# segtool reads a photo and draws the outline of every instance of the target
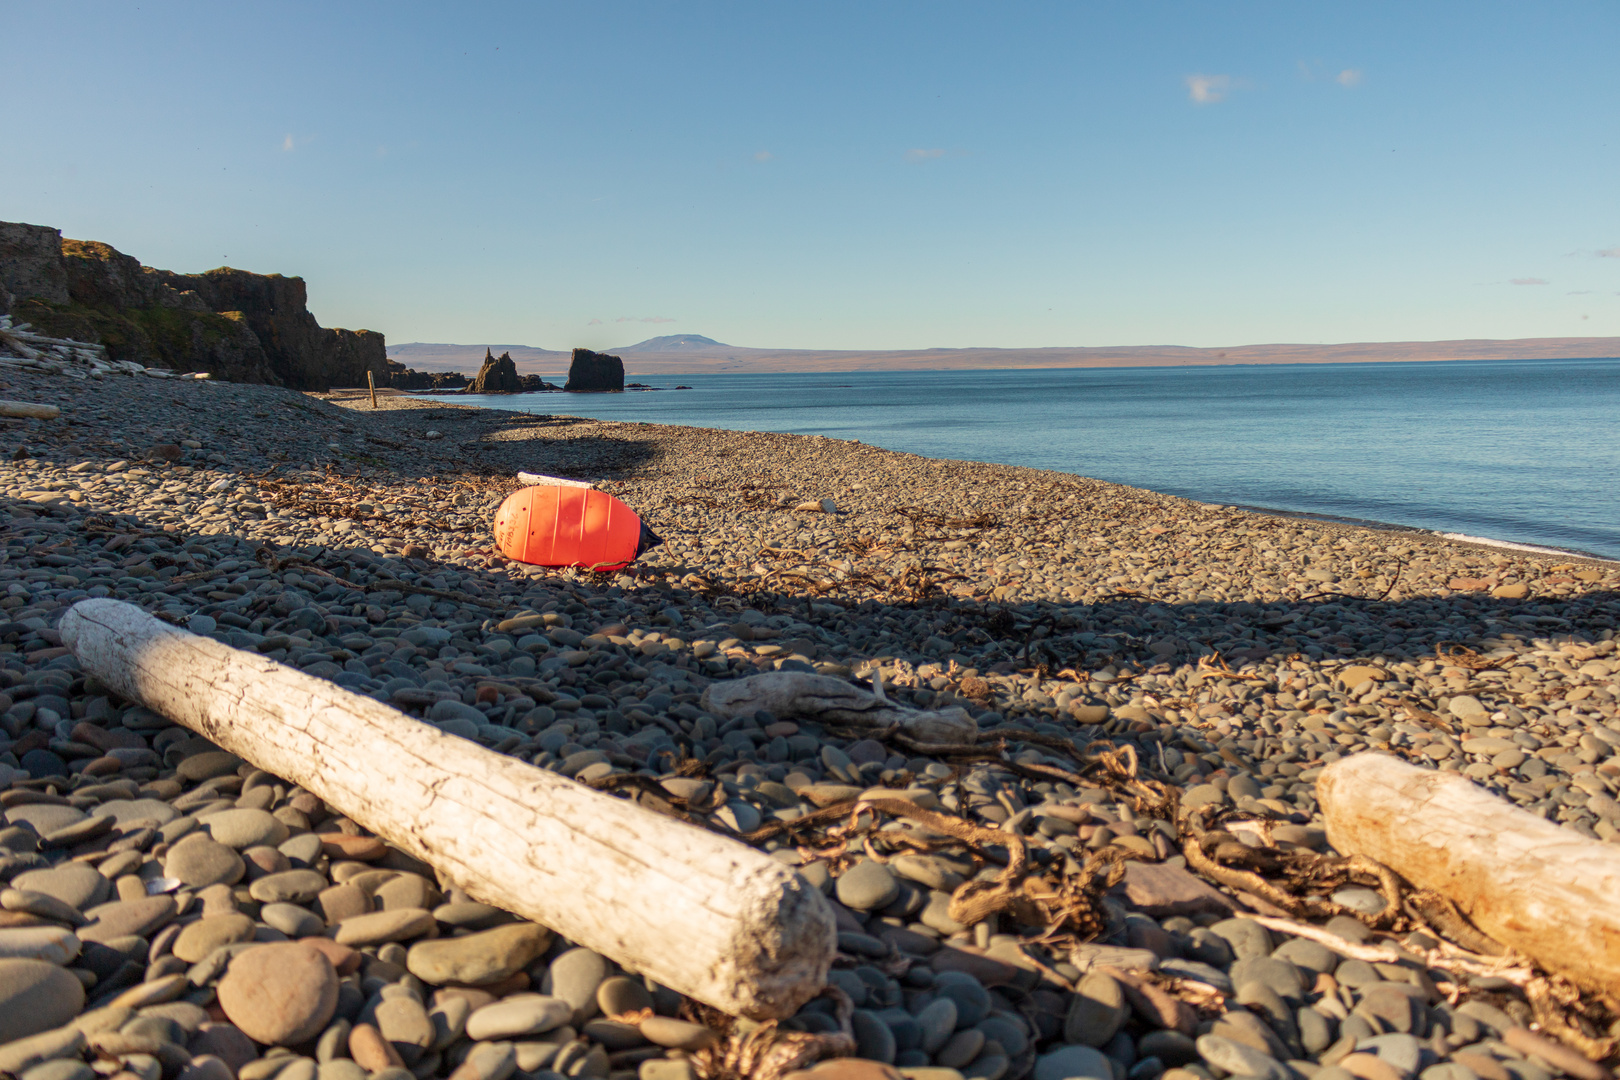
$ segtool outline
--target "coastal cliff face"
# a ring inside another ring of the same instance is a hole
[[[470,388],[471,392],[480,394],[520,392],[523,388],[523,383],[509,354],[505,352],[498,358],[493,357],[490,351],[486,349],[486,357]]]
[[[62,239],[59,229],[16,223],[0,223],[0,309],[50,335],[102,343],[112,358],[176,370],[203,370],[223,379],[315,390],[365,384],[368,369],[385,384],[388,371],[384,337],[381,333],[321,328],[309,311],[303,279],[222,268],[195,275],[153,269],[101,242]]]
[[[600,354],[588,349],[574,348],[567,382],[563,390],[570,392],[593,392],[622,391],[624,387],[624,376],[622,359],[616,355]]]

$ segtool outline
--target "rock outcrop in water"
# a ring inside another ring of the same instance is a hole
[[[470,392],[482,394],[497,393],[514,393],[524,390],[523,379],[518,374],[509,353],[505,352],[498,358],[492,356],[490,350],[486,349],[486,356],[480,369],[469,388]]]
[[[386,384],[388,372],[384,337],[381,333],[322,328],[308,310],[305,282],[300,278],[257,274],[225,267],[198,274],[180,274],[148,267],[104,243],[64,239],[58,229],[19,223],[0,223],[0,311],[49,335],[102,343],[112,358],[176,370],[202,370],[222,379],[316,390],[365,385],[367,370]]]
[[[624,376],[622,359],[616,355],[602,354],[583,348],[574,348],[567,382],[563,389],[568,392],[615,392],[624,390]]]

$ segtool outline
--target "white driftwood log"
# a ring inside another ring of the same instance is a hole
[[[838,678],[804,672],[774,671],[709,685],[703,696],[703,707],[723,720],[764,710],[781,719],[800,718],[847,726],[883,729],[896,725],[911,738],[923,744],[961,744],[974,742],[978,735],[976,721],[960,706],[932,712],[904,708]]]
[[[1417,887],[1444,893],[1477,926],[1494,939],[1591,988],[1620,995],[1620,848],[1588,838],[1517,808],[1457,774],[1421,769],[1388,755],[1364,752],[1329,765],[1316,783],[1329,841],[1341,854],[1361,854],[1383,863]]]
[[[441,875],[479,900],[524,916],[691,997],[737,1016],[784,1018],[821,990],[835,950],[835,922],[823,895],[787,866],[735,841],[660,816],[442,731],[373,700],[257,655],[176,629],[121,601],[94,599],[75,604],[61,623],[62,640],[96,679],[269,772],[300,785],[381,837],[434,866]]]
[[[0,416],[16,418],[54,419],[60,416],[61,412],[60,408],[54,405],[30,403],[5,400],[0,400]]]

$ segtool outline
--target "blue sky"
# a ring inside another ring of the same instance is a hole
[[[1620,334],[1620,80],[1613,74],[1620,5],[1596,3],[866,3],[197,4],[8,4],[0,8],[8,160],[0,169],[0,218],[59,226],[70,237],[104,240],[152,265],[190,272],[223,265],[304,276],[322,324],[379,329],[391,339],[604,347],[682,331],[744,345],[817,348],[1259,343]]]

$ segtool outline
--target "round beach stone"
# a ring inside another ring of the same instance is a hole
[[[327,926],[322,918],[306,908],[293,904],[281,902],[265,904],[261,908],[259,917],[267,925],[293,938],[308,937],[323,934]]]
[[[715,1044],[719,1037],[715,1030],[704,1025],[662,1016],[655,1016],[641,1022],[638,1026],[642,1036],[655,1045],[667,1048],[693,1052],[704,1049]]]
[[[66,966],[77,958],[81,949],[80,939],[66,927],[42,925],[0,929],[0,959],[33,959]]]
[[[116,799],[103,802],[94,812],[96,817],[110,817],[120,825],[140,821],[155,822],[158,827],[178,819],[182,815],[173,806],[157,798],[140,798],[136,799]]]
[[[116,901],[100,905],[84,913],[93,921],[77,931],[79,937],[86,942],[106,943],[127,936],[146,936],[165,925],[175,916],[176,900],[167,894],[123,901]]]
[[[275,943],[250,948],[235,957],[217,988],[218,1001],[228,1020],[257,1042],[266,1045],[294,1045],[316,1037],[332,1017],[338,1002],[338,976],[325,954],[299,943]]]
[[[193,754],[181,760],[175,771],[181,779],[195,783],[235,773],[242,763],[239,757],[224,751],[216,750]]]
[[[1080,1077],[1086,1080],[1113,1080],[1114,1074],[1108,1058],[1094,1048],[1078,1045],[1068,1045],[1037,1057],[1033,1073],[1033,1080],[1073,1080]]]
[[[1078,985],[1065,1019],[1063,1036],[1067,1042],[1100,1048],[1107,1044],[1127,1019],[1130,1012],[1122,985],[1112,977],[1102,972],[1092,972],[1085,975]]]
[[[474,1010],[467,1019],[465,1030],[467,1037],[476,1040],[508,1039],[551,1031],[569,1022],[574,1008],[566,1001],[558,997],[536,994],[517,994]]]
[[[504,980],[530,964],[545,951],[551,940],[551,932],[544,927],[531,923],[518,923],[464,936],[419,942],[411,947],[407,955],[406,966],[413,975],[432,985],[458,984],[471,986],[486,985]]]
[[[288,826],[268,812],[260,809],[231,809],[210,815],[200,820],[215,841],[237,850],[260,846],[276,846],[286,841],[290,833]]]
[[[653,1008],[654,1002],[652,995],[639,981],[623,976],[614,976],[603,981],[597,991],[597,1002],[601,1013],[610,1017]]]
[[[206,917],[185,926],[174,940],[171,950],[175,956],[190,963],[199,962],[219,947],[249,940],[254,936],[255,922],[245,915],[234,913]]]
[[[596,1013],[596,998],[598,989],[608,974],[607,960],[596,953],[581,946],[566,951],[552,961],[548,971],[549,993],[568,1003],[572,1011],[572,1021],[577,1026]]]
[[[43,803],[12,807],[5,811],[5,819],[11,824],[28,823],[40,836],[86,820],[90,816],[76,807]]]
[[[163,862],[164,874],[194,888],[202,888],[217,884],[232,885],[241,880],[246,870],[244,861],[234,849],[217,841],[202,833],[192,833],[171,847]]]
[[[1291,1073],[1281,1062],[1257,1049],[1229,1038],[1213,1035],[1203,1035],[1196,1040],[1197,1050],[1206,1062],[1237,1076],[1258,1078],[1256,1080],[1291,1080]]]
[[[334,938],[338,943],[357,948],[391,942],[411,940],[432,933],[437,926],[431,913],[423,909],[401,908],[355,915],[342,920],[337,926]]]
[[[0,1044],[28,1037],[63,1025],[78,1014],[85,1001],[85,986],[62,966],[36,959],[0,959]]]
[[[112,883],[100,875],[95,868],[84,863],[64,863],[49,870],[31,870],[10,880],[12,889],[26,889],[30,892],[40,892],[82,912],[99,904],[112,894]]]
[[[434,1041],[434,1026],[421,1002],[408,995],[387,998],[379,1003],[375,1011],[375,1022],[382,1035],[409,1066],[414,1064]]]
[[[329,886],[328,880],[318,872],[306,869],[294,869],[271,874],[252,883],[249,890],[251,897],[263,903],[284,902],[302,904],[314,899]]]
[[[881,908],[891,903],[900,895],[899,883],[886,865],[870,860],[865,860],[853,866],[835,880],[836,898],[847,907],[863,911]]]

